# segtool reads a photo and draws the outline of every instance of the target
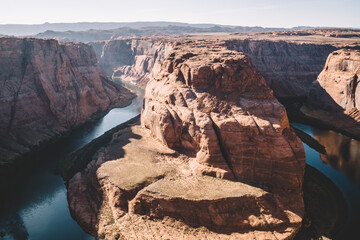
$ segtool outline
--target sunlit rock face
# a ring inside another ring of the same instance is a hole
[[[159,72],[161,63],[172,47],[173,42],[164,38],[147,38],[132,39],[114,39],[107,41],[94,42],[89,43],[95,48],[99,61],[101,67],[107,75],[112,77],[113,79],[134,84],[144,88],[149,80],[151,78]]]
[[[236,179],[259,184],[287,188],[300,189],[303,178],[304,162],[305,156],[301,141],[296,136],[290,127],[284,108],[273,96],[263,77],[258,73],[244,54],[227,50],[221,44],[213,46],[213,42],[207,43],[201,41],[177,46],[163,62],[161,72],[147,84],[141,120],[143,126],[151,130],[153,137],[171,148],[184,148],[193,153],[194,159],[192,163],[193,170],[201,174],[215,176],[228,179]]]
[[[55,40],[48,40],[25,38],[0,38],[0,159],[8,161],[13,158],[68,130],[77,126],[105,111],[113,104],[125,98],[130,98],[131,94],[125,89],[107,79],[98,66],[96,56],[91,46],[79,43],[60,43]]]
[[[249,56],[253,64],[265,79],[268,85],[274,91],[274,95],[278,98],[306,97],[308,95],[311,85],[323,68],[327,57],[331,52],[337,49],[334,45],[312,41],[315,43],[304,42],[300,39],[292,41],[285,38],[281,41],[271,40],[270,35],[268,40],[251,40],[253,39],[239,40],[235,39],[226,41],[226,45],[229,49],[243,52]]]
[[[331,128],[360,140],[360,88],[358,87],[360,74],[360,51],[352,49],[340,49],[330,54],[322,71],[315,82],[314,81],[310,90],[307,105],[302,107],[301,111],[306,115],[327,125]]]
[[[68,199],[72,216],[89,232],[102,238],[147,239],[159,238],[182,239],[293,239],[300,228],[304,212],[302,185],[305,162],[305,156],[302,144],[290,127],[284,107],[273,97],[272,91],[244,54],[226,49],[223,42],[209,41],[187,41],[174,44],[174,48],[164,60],[159,73],[147,83],[140,124],[135,124],[123,129],[113,135],[111,143],[99,149],[86,169],[76,174],[68,183]]]
[[[355,109],[360,110],[360,88],[357,87],[360,80],[360,51],[358,50],[341,49],[333,52],[329,55],[323,70],[318,77],[317,81],[314,82],[312,91],[310,92],[310,96],[313,100],[313,104],[325,109],[328,109],[332,111],[344,111]]]

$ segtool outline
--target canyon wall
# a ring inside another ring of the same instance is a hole
[[[219,40],[229,49],[243,52],[250,57],[253,64],[263,76],[277,98],[307,97],[312,83],[317,77],[323,68],[327,57],[331,52],[337,49],[335,45],[306,42],[308,43],[299,43],[286,41],[240,39],[235,38]],[[89,43],[95,48],[101,67],[108,76],[131,82],[144,88],[150,78],[155,75],[160,69],[161,62],[177,41],[175,38],[169,38],[159,37],[156,38],[116,39],[107,41],[93,42]]]
[[[337,49],[335,46],[329,44],[307,43],[297,43],[284,41],[258,40],[245,39],[245,40],[232,39],[225,42],[228,48],[232,50],[236,50],[244,53],[249,56],[253,64],[264,77],[267,83],[274,92],[274,94],[277,98],[298,97],[307,97],[312,83],[317,77],[323,68],[327,57],[331,52]]]
[[[307,103],[301,108],[301,112],[311,119],[316,121],[330,128],[343,133],[356,139],[360,139],[360,90],[358,86],[360,74],[360,51],[355,49],[341,49],[331,53],[327,59],[326,63],[323,70],[318,77],[313,83],[309,93],[309,97]]]
[[[304,210],[302,186],[305,163],[305,153],[301,142],[289,125],[285,109],[273,96],[272,91],[244,54],[226,49],[223,43],[205,40],[178,42],[164,60],[160,72],[149,81],[146,87],[141,118],[141,126],[133,123],[113,135],[111,143],[101,148],[91,159],[86,169],[74,175],[70,180],[68,186],[69,207],[72,215],[86,231],[101,238],[148,239],[168,238],[173,239],[292,239],[300,228]]]
[[[313,105],[324,109],[328,109],[331,111],[339,111],[360,110],[360,88],[357,87],[360,80],[360,51],[358,50],[341,49],[333,52],[328,56],[326,63],[322,71],[314,83],[310,92],[310,100]]]
[[[108,76],[112,76],[115,79],[132,83],[144,88],[149,79],[160,70],[161,63],[172,47],[172,43],[168,40],[164,38],[143,38],[135,39],[129,38],[131,39],[116,39],[100,42],[93,42],[89,43],[94,47],[98,57],[100,65],[103,70]]]
[[[98,66],[95,53],[91,46],[80,43],[60,43],[55,40],[46,40],[27,38],[0,38],[0,152],[0,159],[2,163],[9,162],[14,158],[47,141],[52,138],[93,118],[108,110],[110,106],[120,101],[128,101],[133,96],[129,91],[107,79]]]
[[[145,93],[143,109],[141,118],[143,126],[150,129],[154,137],[171,148],[181,147],[193,152],[197,160],[192,163],[195,170],[203,174],[233,179],[237,179],[258,184],[297,189],[301,188],[304,163],[304,151],[301,142],[289,126],[285,108],[273,97],[272,90],[267,86],[263,77],[258,73],[244,54],[227,50],[211,41],[208,44],[205,40],[204,43],[188,44],[176,46],[170,55],[164,60],[161,72],[147,84]]]

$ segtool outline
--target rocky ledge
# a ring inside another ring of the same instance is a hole
[[[72,215],[86,231],[101,238],[152,239],[292,239],[300,228],[304,210],[302,186],[305,163],[305,155],[301,142],[289,126],[284,107],[275,99],[262,76],[258,74],[245,55],[228,50],[214,42],[195,41],[178,43],[164,61],[160,73],[147,84],[140,126],[136,124],[115,133],[110,144],[98,150],[86,169],[74,175],[68,183],[68,200]]]
[[[80,43],[60,43],[55,40],[47,40],[27,38],[0,38],[0,163],[2,167],[12,163],[14,159],[73,128],[93,118],[98,117],[115,104],[129,102],[133,96],[131,92],[107,79],[98,66],[95,53],[91,46]]]

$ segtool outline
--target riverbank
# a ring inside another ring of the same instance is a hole
[[[304,181],[303,186],[305,206],[305,215],[302,227],[295,239],[317,239],[321,237],[331,238],[337,234],[338,230],[347,217],[347,206],[342,194],[334,183],[318,170],[313,167],[306,165]],[[139,115],[129,121],[110,130],[100,137],[70,155],[66,161],[67,170],[64,171],[63,175],[66,180],[70,179],[76,171],[80,171],[85,168],[86,164],[92,160],[95,154],[101,147],[105,147],[112,138],[112,135],[121,129],[123,129],[137,122]],[[308,134],[307,138],[312,138]],[[312,140],[316,142],[313,138]]]
[[[345,221],[347,217],[347,205],[341,193],[335,184],[317,169],[307,164],[306,166],[303,186],[305,209],[305,214],[301,228],[295,239],[297,240],[320,239],[328,238],[332,239],[335,237]]]
[[[112,108],[105,116],[87,123],[80,127],[75,129],[52,144],[40,151],[34,152],[33,156],[23,163],[19,169],[9,175],[5,182],[0,183],[8,187],[1,190],[0,203],[0,232],[5,233],[5,239],[26,239],[49,240],[47,239],[60,240],[66,239],[73,240],[94,240],[93,236],[87,235],[70,214],[67,199],[67,192],[63,178],[59,175],[58,170],[59,162],[66,158],[69,154],[84,146],[95,138],[99,137],[112,128],[127,121],[140,113],[143,94],[140,88],[130,89],[137,94],[136,98],[132,100],[130,105],[122,108]]]
[[[5,162],[0,162],[0,190],[2,191],[8,187],[11,181],[15,180],[17,176],[21,176],[24,172],[32,168],[33,163],[34,164],[33,160],[38,158],[41,153],[49,149],[53,149],[57,144],[59,142],[65,139],[70,136],[73,132],[85,130],[89,125],[93,124],[97,121],[102,118],[109,113],[112,109],[117,108],[123,108],[129,106],[136,97],[135,93],[129,90],[129,93],[122,97],[119,101],[115,103],[105,111],[99,111],[95,113],[90,117],[88,121],[83,124],[79,126],[74,127],[64,132],[59,133],[51,138],[45,142],[40,142],[39,145],[33,147],[24,153],[17,157],[9,159]]]
[[[359,122],[357,122],[353,119],[341,112],[337,113],[326,112],[326,111],[319,109],[314,109],[306,105],[307,97],[303,97],[283,98],[278,98],[281,104],[285,106],[289,120],[290,122],[294,122],[299,123],[310,125],[315,127],[327,130],[331,130],[360,141],[360,133]]]

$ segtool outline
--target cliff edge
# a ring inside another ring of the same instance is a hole
[[[101,238],[148,239],[166,238],[179,239],[292,239],[300,228],[304,210],[302,187],[305,163],[305,156],[302,144],[289,125],[284,107],[273,97],[272,92],[244,54],[228,50],[224,46],[213,41],[188,41],[177,43],[162,64],[159,74],[150,80],[146,88],[140,125],[134,124],[115,133],[110,144],[98,150],[85,170],[79,172],[69,181],[68,188],[69,207],[72,215],[86,231]]]
[[[47,40],[27,38],[0,38],[0,162],[2,166],[10,163],[16,158],[47,141],[95,117],[99,116],[106,111],[115,103],[125,101],[129,102],[133,95],[126,89],[108,80],[98,66],[95,53],[91,46],[80,43],[60,43],[55,40]]]

